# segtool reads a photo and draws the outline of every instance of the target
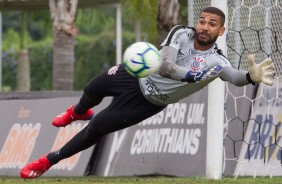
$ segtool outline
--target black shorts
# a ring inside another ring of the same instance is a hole
[[[94,78],[85,88],[84,91],[87,96],[91,98],[98,99],[102,99],[107,96],[114,96],[112,103],[106,108],[96,115],[94,117],[90,122],[88,128],[93,128],[97,131],[102,135],[116,131],[136,124],[142,121],[163,110],[166,106],[159,106],[155,105],[150,102],[144,97],[142,93],[139,85],[138,78],[134,77],[127,72],[122,65],[117,65],[118,68],[115,74],[109,75],[107,71]]]

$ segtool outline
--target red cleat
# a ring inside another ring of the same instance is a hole
[[[52,122],[52,125],[58,127],[64,127],[71,123],[72,122],[78,120],[90,120],[94,115],[93,110],[91,109],[89,109],[86,113],[82,115],[78,115],[74,113],[74,106],[71,106],[67,111],[55,117]]]
[[[32,162],[31,162],[21,169],[20,174],[21,177],[25,179],[30,179],[35,178],[40,176],[45,172],[51,167],[50,163],[46,156],[44,156],[39,159]]]

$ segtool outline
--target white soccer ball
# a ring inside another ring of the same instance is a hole
[[[122,62],[127,72],[132,75],[136,77],[141,78],[149,76],[155,73],[158,69],[160,65],[160,56],[157,48],[153,45],[147,42],[136,42],[129,46],[125,51],[123,55],[123,59]]]

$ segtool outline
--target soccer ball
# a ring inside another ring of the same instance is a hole
[[[156,47],[153,45],[147,42],[136,42],[129,46],[125,51],[123,55],[123,59],[122,62],[127,72],[132,75],[136,77],[141,78],[149,76],[155,73],[158,69],[160,65],[160,56]]]

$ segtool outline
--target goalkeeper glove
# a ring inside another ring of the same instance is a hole
[[[187,72],[187,73],[183,79],[181,80],[182,82],[195,83],[202,81],[208,80],[209,79],[216,78],[222,70],[222,66],[218,65],[208,70],[203,70],[198,72],[192,71]]]
[[[268,58],[263,61],[259,64],[257,64],[255,63],[255,59],[253,54],[250,54],[248,57],[248,69],[249,75],[252,81],[257,83],[259,82],[263,82],[264,84],[272,86],[273,84],[273,80],[275,73],[275,68],[274,64],[270,58]]]

